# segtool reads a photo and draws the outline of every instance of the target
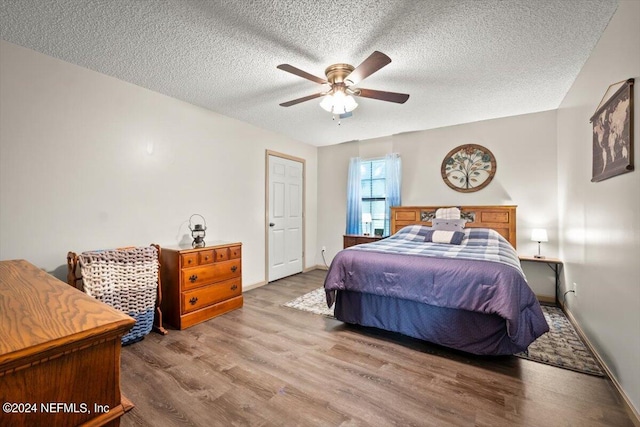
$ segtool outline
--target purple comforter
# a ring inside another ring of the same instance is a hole
[[[516,347],[523,349],[549,329],[538,302],[520,270],[510,265],[492,261],[443,258],[428,256],[386,253],[369,250],[361,250],[354,247],[338,253],[332,262],[325,281],[325,287],[329,307],[334,303],[336,290],[347,290],[415,301],[439,307],[459,309],[487,314],[495,314],[505,319],[507,334]]]

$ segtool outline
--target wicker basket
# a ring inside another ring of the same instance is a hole
[[[138,341],[150,332],[153,325],[158,283],[158,274],[159,266],[157,249],[153,246],[145,247],[84,252],[78,256],[85,293],[133,317],[137,321],[130,332],[123,336],[122,341],[123,345]]]

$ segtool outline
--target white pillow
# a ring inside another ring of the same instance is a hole
[[[460,245],[464,238],[465,234],[460,231],[429,230],[426,235],[424,239],[425,242]]]
[[[459,219],[461,218],[460,209],[456,207],[452,207],[450,208],[440,208],[436,210],[435,217],[441,219]]]

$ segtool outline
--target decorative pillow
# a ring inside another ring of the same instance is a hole
[[[458,231],[431,230],[430,230],[426,234],[425,238],[425,242],[460,245],[465,235],[464,232]]]
[[[461,231],[465,228],[466,220],[462,219],[439,219],[437,218],[432,220],[432,227],[437,230],[454,231]]]
[[[440,208],[436,210],[435,216],[436,218],[449,219],[459,219],[461,218],[460,209],[457,207],[453,207],[449,208]]]

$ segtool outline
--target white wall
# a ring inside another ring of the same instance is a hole
[[[341,249],[346,220],[346,186],[349,158],[356,156],[367,158],[379,157],[391,151],[401,154],[403,167],[402,205],[492,205],[517,204],[517,249],[520,254],[531,255],[537,252],[537,243],[529,241],[531,229],[540,227],[547,228],[550,241],[542,247],[547,256],[558,256],[556,125],[556,111],[538,113],[478,122],[431,130],[407,133],[378,139],[351,142],[335,146],[320,147],[318,157],[318,204],[319,208],[318,245],[327,247],[328,262]],[[489,149],[497,158],[497,172],[492,182],[482,190],[472,193],[460,193],[449,188],[441,178],[441,162],[448,152],[457,146],[469,143],[479,144]],[[532,288],[538,295],[554,296],[553,272],[545,265],[533,265],[525,263],[523,267]]]
[[[315,266],[316,259],[317,148],[107,76],[1,41],[0,49],[0,260],[23,258],[63,278],[67,252],[155,243],[168,246],[190,238],[186,222],[193,213],[201,213],[207,220],[207,240],[239,241],[243,242],[243,279],[245,287],[265,281],[265,149],[306,159],[306,266]]]
[[[565,166],[559,169],[559,203],[561,238],[561,253],[565,263],[565,284],[577,283],[577,296],[568,295],[567,306],[599,353],[638,411],[640,406],[640,170],[595,183],[590,182],[592,175],[592,126],[589,121],[609,85],[632,77],[636,79],[634,90],[635,151],[634,162],[637,170],[640,166],[640,89],[640,1],[620,1],[619,8],[563,102],[558,112],[558,163]]]

